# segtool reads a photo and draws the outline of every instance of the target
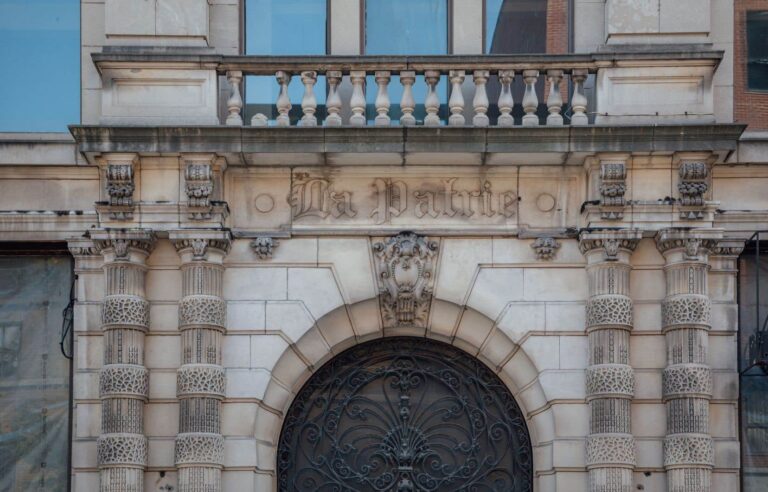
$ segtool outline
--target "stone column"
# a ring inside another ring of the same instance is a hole
[[[633,480],[632,474],[635,464],[635,445],[631,430],[631,402],[634,395],[634,375],[629,358],[630,331],[633,325],[633,305],[629,293],[630,257],[641,237],[640,231],[634,230],[583,232],[580,237],[580,249],[586,257],[589,286],[589,297],[586,308],[586,327],[589,339],[589,356],[586,376],[587,386],[586,393],[590,411],[590,426],[587,441],[587,467],[589,471],[589,491],[594,492],[631,492]]]
[[[143,416],[145,403],[148,397],[148,371],[144,365],[144,338],[149,326],[149,304],[145,297],[146,260],[154,245],[154,237],[150,231],[142,230],[94,231],[91,236],[96,246],[104,256],[105,294],[102,309],[102,329],[104,333],[104,363],[100,373],[100,397],[102,406],[101,433],[97,442],[98,465],[100,470],[100,491],[105,492],[143,492],[143,474],[147,464],[147,440],[144,434]]]
[[[667,430],[664,445],[664,465],[667,472],[668,491],[673,492],[707,492],[711,490],[711,471],[714,465],[713,443],[709,431],[709,402],[712,392],[712,380],[711,369],[707,364],[708,332],[710,328],[710,300],[707,287],[708,260],[709,250],[720,236],[720,231],[667,229],[659,232],[656,237],[657,246],[665,258],[666,295],[662,305],[662,326],[666,341],[667,363],[663,373],[663,396],[667,412]]]
[[[221,364],[221,350],[226,320],[226,304],[222,296],[223,260],[229,250],[230,244],[228,233],[219,231],[172,231],[170,236],[182,260],[183,289],[179,307],[179,329],[181,333],[181,366],[177,373],[177,396],[179,400],[179,431],[175,445],[175,462],[178,469],[178,491],[183,492],[216,492],[222,490],[221,476],[224,442],[220,427],[221,405],[225,391],[225,371]]]

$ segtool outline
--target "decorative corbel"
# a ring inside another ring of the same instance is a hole
[[[185,190],[187,197],[187,203],[189,218],[193,220],[203,220],[210,219],[212,210],[211,201],[214,189],[214,173],[212,161],[212,156],[205,156],[197,157],[183,156],[183,162],[185,163],[184,176],[186,185]]]
[[[554,237],[539,237],[530,245],[535,251],[537,259],[546,261],[551,260],[554,258],[557,251],[561,245]]]
[[[261,236],[253,240],[250,245],[254,252],[260,260],[267,260],[272,258],[274,250],[278,245],[278,241],[271,237]]]
[[[134,167],[137,161],[137,156],[134,154],[112,154],[105,156],[106,166],[105,172],[106,192],[108,197],[109,215],[111,219],[118,220],[129,220],[133,219],[134,205],[133,197],[135,189],[135,171]]]
[[[708,180],[709,176],[710,155],[706,153],[690,154],[685,153],[675,157],[679,162],[678,172],[679,178],[677,187],[679,194],[680,214],[680,218],[685,219],[699,219],[704,218],[705,196],[709,188],[709,184]]]
[[[601,218],[608,220],[619,220],[623,218],[626,204],[625,198],[626,188],[627,170],[626,159],[601,159],[600,164],[600,186],[599,184]]]

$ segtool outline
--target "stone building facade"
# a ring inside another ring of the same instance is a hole
[[[327,56],[246,56],[242,40],[250,15],[237,0],[82,1],[81,122],[73,121],[68,134],[2,134],[0,144],[0,237],[7,245],[65,242],[74,262],[71,452],[71,490],[112,492],[171,491],[380,490],[463,490],[471,485],[540,492],[729,491],[742,487],[739,411],[739,256],[757,230],[768,228],[768,143],[759,115],[740,121],[734,61],[736,2],[728,0],[550,1],[547,54],[485,54],[487,5],[481,0],[447,1],[450,55],[365,56],[365,1],[327,0]],[[440,399],[421,403],[419,391],[442,357],[453,362],[440,369],[442,392],[476,380],[489,386],[440,410],[441,425],[418,427],[416,415],[440,408]],[[333,380],[357,362],[383,367],[403,356],[414,375],[355,399],[363,384]],[[274,114],[248,114],[249,77],[269,77],[275,89]],[[378,458],[344,438],[357,425],[366,425]],[[443,445],[426,428],[444,430],[449,440],[482,427],[465,444]],[[372,416],[392,390],[391,423],[377,425]],[[471,453],[494,457],[499,453],[491,474]],[[307,431],[308,417],[329,419]],[[325,400],[319,417],[311,408]]]

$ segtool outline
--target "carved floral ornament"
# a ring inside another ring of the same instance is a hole
[[[385,327],[409,326],[426,327],[432,295],[433,271],[438,250],[438,242],[410,232],[405,232],[373,245],[378,276],[382,314]]]
[[[561,245],[555,238],[549,237],[538,237],[531,245],[535,252],[538,259],[541,260],[552,260]]]
[[[273,257],[274,250],[279,244],[279,242],[271,237],[261,236],[251,241],[250,245],[254,252],[260,260],[267,260]]]
[[[638,230],[618,230],[616,231],[599,231],[582,233],[579,245],[581,253],[585,254],[590,251],[602,249],[605,254],[606,261],[617,261],[620,250],[623,250],[631,252],[635,250],[643,234]]]

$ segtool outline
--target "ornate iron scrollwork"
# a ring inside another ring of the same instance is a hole
[[[516,402],[500,379],[483,364],[450,345],[422,338],[396,337],[365,343],[347,350],[322,367],[299,392],[285,419],[278,450],[278,490],[283,491],[358,491],[362,492],[469,491],[530,492],[532,488],[532,449],[525,420]]]

